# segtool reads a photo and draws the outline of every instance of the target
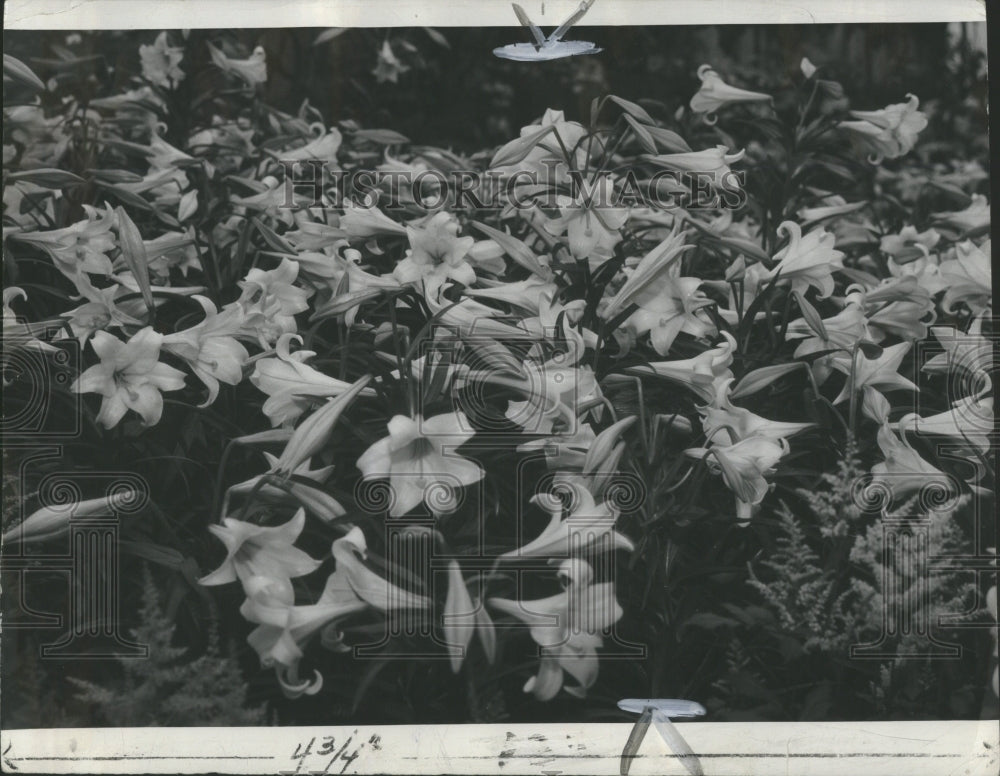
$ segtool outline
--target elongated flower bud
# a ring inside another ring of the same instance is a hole
[[[132,502],[136,497],[136,491],[128,490],[109,495],[65,505],[42,507],[18,524],[4,533],[0,542],[4,543],[41,541],[56,537],[68,529],[71,519],[102,513],[112,514],[117,505]]]
[[[327,440],[341,414],[363,389],[371,379],[371,375],[365,375],[357,381],[345,392],[322,407],[305,420],[294,432],[272,471],[281,474],[289,474],[318,451]]]

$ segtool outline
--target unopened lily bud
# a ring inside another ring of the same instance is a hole
[[[322,448],[327,441],[337,421],[342,413],[364,388],[371,379],[371,375],[365,375],[353,384],[347,391],[330,401],[307,418],[293,433],[273,470],[274,473],[289,474]]]
[[[596,499],[602,497],[606,488],[611,481],[618,473],[618,465],[625,450],[625,442],[622,440],[617,443],[609,454],[605,459],[599,469],[593,472],[594,475],[592,480],[591,489]]]
[[[3,534],[0,543],[42,541],[58,536],[68,529],[71,519],[85,517],[101,513],[112,514],[117,506],[131,502],[136,498],[136,491],[126,490],[102,497],[54,507],[49,506],[40,508],[20,523]]]
[[[238,437],[231,440],[235,443],[246,445],[276,443],[285,443],[291,438],[293,431],[289,429],[278,428]]]
[[[737,383],[730,396],[734,399],[751,395],[764,389],[786,374],[802,368],[801,362],[780,364],[759,368],[748,373]]]
[[[601,465],[606,463],[609,456],[621,436],[636,420],[636,416],[630,416],[615,423],[597,435],[585,457],[583,465],[583,474],[587,475],[593,472],[608,468]]]
[[[489,664],[494,664],[496,657],[496,638],[495,627],[491,618],[486,608],[478,598],[476,602],[477,608],[475,618],[476,627],[479,639]]]
[[[474,607],[459,565],[456,561],[452,560],[449,565],[449,584],[444,611],[443,627],[450,655],[451,666],[454,673],[459,673],[466,650],[472,638],[475,619]]]
[[[333,496],[318,488],[312,487],[303,483],[291,481],[286,486],[288,493],[296,499],[307,511],[326,522],[330,522],[346,514],[346,510]]]
[[[125,210],[120,206],[115,209],[118,225],[119,240],[122,258],[135,279],[148,310],[152,311],[155,307],[149,277],[148,259],[145,244],[138,229]]]

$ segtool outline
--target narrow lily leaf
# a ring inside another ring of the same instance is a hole
[[[111,185],[106,187],[114,196],[124,203],[135,208],[149,212],[155,212],[153,206],[142,197],[127,190],[119,187]]]
[[[149,276],[148,260],[144,243],[138,229],[123,208],[119,206],[116,210],[120,245],[122,256],[138,285],[144,302],[151,316],[155,308]]]
[[[555,124],[550,124],[532,131],[525,135],[509,142],[500,148],[493,157],[490,163],[491,168],[516,164],[525,158],[527,154],[555,129]]]
[[[26,65],[18,59],[8,54],[3,54],[3,70],[4,76],[8,77],[38,91],[46,91],[45,85],[37,75]]]
[[[629,114],[625,114],[625,119],[641,145],[648,153],[655,154],[657,153],[656,143],[646,127],[641,124]]]
[[[122,183],[138,183],[143,181],[142,176],[129,171],[117,169],[87,169],[86,173],[96,178],[113,184]]]
[[[813,331],[821,337],[825,341],[829,340],[828,334],[822,319],[815,307],[808,302],[800,291],[796,290],[793,293],[804,319]]]
[[[12,173],[6,176],[8,182],[25,181],[47,188],[56,189],[77,185],[84,184],[85,180],[74,174],[63,170],[51,168],[37,169]]]
[[[646,124],[652,125],[654,122],[651,116],[640,105],[620,97],[613,95],[609,95],[609,99],[623,109],[626,114],[626,119],[630,116]]]
[[[392,130],[384,129],[361,129],[354,132],[354,138],[362,140],[367,140],[382,145],[396,145],[405,144],[410,142],[408,138],[401,134]]]
[[[296,251],[294,247],[256,217],[252,217],[251,221],[257,230],[272,249],[281,253],[291,255],[295,255]]]
[[[760,368],[747,373],[736,385],[731,394],[733,399],[752,395],[767,387],[783,376],[801,368],[801,363],[790,363],[773,365]]]
[[[551,275],[551,271],[540,263],[535,253],[521,240],[504,232],[477,221],[473,221],[472,225],[499,244],[506,254],[519,264],[547,280]]]

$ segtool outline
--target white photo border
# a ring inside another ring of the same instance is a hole
[[[0,773],[199,773],[504,774],[618,774],[623,746],[633,726],[627,723],[408,725],[245,728],[67,728],[0,731]],[[798,776],[893,776],[990,775],[1000,770],[1000,726],[996,720],[946,721],[682,723],[684,737],[701,761],[707,776],[792,773]],[[233,28],[235,6],[240,27],[516,26],[508,1],[498,0],[198,0],[20,0],[6,0],[3,22],[6,30]],[[578,26],[652,25],[767,24],[986,22],[986,2],[978,0],[599,0]],[[686,769],[652,730],[629,769],[634,776],[686,774]],[[520,0],[543,25],[565,16],[580,0]],[[339,758],[323,753],[330,739]]]

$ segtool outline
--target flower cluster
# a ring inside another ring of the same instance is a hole
[[[869,164],[910,154],[927,122],[916,100],[847,116],[825,107],[796,131],[800,166],[788,169],[785,190],[798,192],[775,208],[756,199],[755,166],[770,162],[716,128],[729,111],[752,110],[762,123],[783,121],[770,95],[730,86],[708,65],[682,119],[656,119],[637,103],[613,96],[596,101],[586,125],[552,109],[486,160],[410,145],[398,134],[327,125],[306,106],[297,116],[262,108],[253,89],[267,78],[266,51],[240,52],[205,43],[213,74],[241,104],[168,139],[159,116],[192,74],[182,41],[164,32],[140,51],[142,77],[131,91],[63,109],[80,117],[78,127],[31,102],[5,110],[4,242],[13,258],[48,261],[65,304],[53,336],[43,342],[16,320],[17,287],[4,291],[4,338],[8,345],[48,351],[71,339],[85,345],[86,368],[72,386],[106,430],[137,419],[147,428],[163,421],[165,393],[207,410],[224,394],[250,397],[259,425],[234,441],[262,452],[255,476],[225,488],[212,532],[226,555],[202,585],[241,584],[250,644],[290,696],[319,692],[322,658],[309,650],[314,639],[335,654],[386,642],[363,637],[380,622],[389,638],[431,641],[454,672],[493,665],[526,628],[538,659],[523,688],[544,702],[562,691],[582,697],[598,678],[599,655],[623,617],[615,572],[654,532],[698,511],[746,528],[773,510],[790,461],[834,437],[880,450],[868,470],[899,502],[933,482],[948,490],[976,488],[976,474],[957,479],[920,444],[920,437],[948,440],[974,472],[982,471],[992,429],[991,277],[988,205],[982,195],[953,188],[954,205],[914,224],[859,196],[850,200],[815,183],[830,147],[871,178],[882,173]],[[549,171],[548,191],[517,191],[517,202],[475,213],[427,208],[428,191],[404,188],[389,206],[361,196],[339,208],[320,208],[286,185],[293,161],[357,168],[375,154],[387,170]],[[675,171],[671,186],[698,185],[691,174],[707,174],[714,190],[745,186],[750,206],[661,210],[621,204],[616,195],[627,180],[647,183],[662,168]],[[83,126],[103,161],[86,172],[99,196],[76,212],[67,200],[84,171],[61,171]],[[394,81],[406,70],[387,41],[378,53],[377,78]],[[926,380],[945,382],[952,393],[932,407],[917,401]],[[811,65],[802,72],[815,97],[817,78]]]

